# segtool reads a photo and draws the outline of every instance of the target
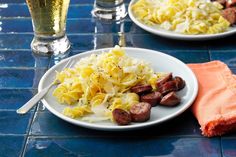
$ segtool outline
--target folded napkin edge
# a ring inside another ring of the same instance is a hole
[[[219,60],[213,60],[215,61],[211,61],[203,63],[192,63],[186,64],[192,68],[196,69],[200,69],[204,67],[204,68],[211,67],[218,65],[226,65],[227,66],[225,63]]]
[[[236,129],[236,112],[231,112],[231,113],[220,115],[218,115],[213,118],[207,122],[205,124],[201,125],[202,134],[208,137],[223,135],[224,133],[232,131]]]

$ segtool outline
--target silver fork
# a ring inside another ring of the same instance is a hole
[[[41,91],[39,92],[26,103],[16,111],[19,114],[24,114],[28,112],[31,108],[35,106],[36,103],[37,105],[37,102],[41,100],[47,93],[51,87],[57,84],[57,82],[55,81],[53,82],[48,86]],[[69,60],[63,68],[62,70],[66,69],[64,68],[68,68],[72,67],[73,63],[74,65],[74,60],[70,59]]]

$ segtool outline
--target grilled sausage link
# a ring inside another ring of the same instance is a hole
[[[152,107],[156,106],[159,102],[160,104],[160,102],[162,98],[162,94],[159,92],[154,92],[144,95],[142,95],[140,99],[142,103],[143,102],[146,102],[150,104],[151,104]]]
[[[140,94],[147,93],[152,91],[152,89],[151,85],[137,85],[135,86],[130,89],[131,91],[132,92],[133,92],[140,95]]]
[[[236,23],[236,10],[233,6],[232,8],[228,8],[223,10],[222,11],[221,13],[224,18],[232,25]]]
[[[176,76],[174,79],[174,82],[175,80],[177,90],[180,90],[184,88],[185,86],[185,81],[180,77]]]
[[[130,108],[130,112],[132,120],[132,121],[137,122],[142,122],[146,121],[150,119],[151,110],[151,106],[150,104],[145,102],[142,102],[134,105]]]
[[[234,7],[236,4],[236,0],[226,0],[226,8]],[[224,0],[222,0],[222,1],[223,1]]]
[[[164,95],[170,92],[175,91],[177,90],[176,83],[175,81],[169,81],[165,83],[161,86],[160,87],[158,90],[162,95]]]
[[[172,80],[173,76],[172,77],[172,73],[169,73],[167,74],[163,77],[159,79],[158,78],[156,85],[158,89],[161,85],[162,85],[168,81]]]
[[[169,93],[163,97],[160,103],[161,105],[170,106],[174,106],[180,103],[181,99],[177,96],[175,92],[171,92]]]
[[[112,113],[114,121],[119,125],[128,125],[131,121],[131,115],[127,112],[124,110],[120,109],[116,108],[118,109],[114,109]]]

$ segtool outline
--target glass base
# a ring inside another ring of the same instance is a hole
[[[32,42],[31,43],[31,47],[34,53],[38,55],[42,55],[46,56],[51,55],[58,55],[67,53],[70,47],[70,43],[66,35],[65,36],[58,38],[44,38],[35,36]]]
[[[117,21],[123,19],[127,14],[126,9],[124,4],[122,4],[118,6],[111,8],[103,8],[95,4],[93,9],[92,12],[93,17],[103,20],[107,20],[108,21],[113,20]]]

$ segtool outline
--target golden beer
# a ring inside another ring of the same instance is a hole
[[[35,35],[39,36],[50,36],[59,37],[64,35],[65,33],[66,18],[70,0],[26,0],[32,19]]]
[[[50,54],[57,55],[64,54],[68,51],[70,47],[70,43],[65,33],[66,21],[67,14],[70,1],[71,0],[26,0],[32,19],[33,28],[34,32],[34,37],[31,43],[31,47],[34,53],[35,53],[39,55],[52,55]]]

